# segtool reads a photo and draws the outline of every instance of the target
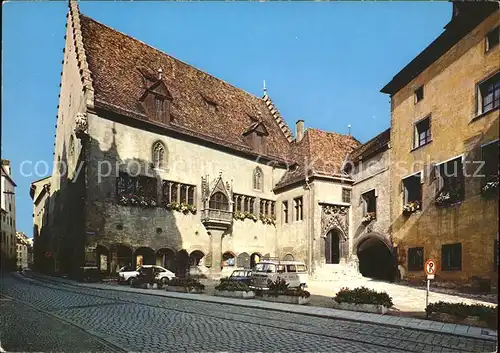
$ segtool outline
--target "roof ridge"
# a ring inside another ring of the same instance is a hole
[[[364,143],[363,143],[354,149],[351,153],[374,141],[385,133],[386,133],[391,130],[391,127],[389,127],[376,135]]]
[[[96,23],[97,23],[133,40],[153,49],[154,50],[168,57],[201,73],[211,77],[220,82],[259,100],[261,100],[261,98],[247,91],[228,82],[209,73],[171,55],[162,50],[155,47],[147,43],[132,36],[114,28],[99,21],[98,21],[91,17],[84,14],[80,14],[80,16],[84,17]],[[69,1],[75,1],[71,0]]]
[[[267,107],[286,138],[287,138],[288,142],[292,142],[293,140],[293,136],[291,131],[287,124],[281,115],[268,94],[266,90],[262,99],[266,104]]]
[[[80,16],[81,16],[77,2],[74,0],[69,0],[68,23],[73,27],[73,39],[77,60],[78,67],[80,72],[81,81],[84,87],[85,93],[87,100],[87,105],[93,106],[94,96],[93,82],[92,80],[91,73],[86,56],[80,22]]]

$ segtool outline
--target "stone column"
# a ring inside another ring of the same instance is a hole
[[[220,276],[221,270],[222,245],[222,237],[225,230],[219,229],[209,229],[210,239],[210,252],[212,256],[212,261],[210,270],[211,274],[215,277]]]
[[[111,274],[115,273],[118,269],[118,263],[117,258],[118,256],[117,249],[116,247],[112,247],[109,254],[110,254],[111,259],[110,264],[110,272]]]

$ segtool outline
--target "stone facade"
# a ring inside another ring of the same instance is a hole
[[[45,267],[53,268],[53,265],[49,263],[53,257],[46,253],[52,254],[53,244],[49,243],[54,239],[51,239],[49,229],[49,215],[50,185],[51,176],[32,182],[30,189],[30,196],[33,201],[33,264],[37,269],[41,269]]]
[[[392,236],[398,248],[398,263],[407,270],[406,277],[410,279],[425,279],[422,260],[433,259],[437,266],[437,280],[468,282],[476,276],[497,282],[496,245],[498,238],[498,197],[488,198],[481,195],[484,178],[472,176],[481,164],[472,161],[481,161],[481,146],[499,140],[499,114],[498,105],[487,113],[479,112],[479,83],[498,72],[500,59],[500,45],[486,50],[486,36],[500,23],[500,14],[496,3],[497,8],[440,56],[415,77],[396,90],[385,89],[385,93],[391,93],[391,166],[390,176],[391,224]],[[438,207],[435,203],[439,191],[444,190],[439,183],[439,164],[457,157],[465,164],[464,191],[461,201],[447,207]],[[416,173],[421,177],[422,210],[408,215],[403,214],[404,190],[401,179]],[[430,116],[431,139],[421,147],[415,148],[414,132],[416,123]],[[446,31],[450,32],[460,24],[460,17],[454,18]],[[452,254],[445,247],[456,243],[456,253]],[[416,98],[416,90],[423,85],[423,97]],[[418,255],[410,254],[409,249],[421,248]],[[413,268],[408,271],[411,262]]]
[[[353,180],[352,193],[350,201],[352,209],[352,234],[353,242],[350,253],[357,256],[362,270],[365,266],[375,270],[374,274],[380,274],[379,265],[383,259],[391,259],[392,241],[390,234],[390,166],[391,166],[389,141],[390,137],[390,130],[386,130],[351,153],[346,169]],[[375,203],[374,207],[375,217],[372,221],[366,217],[370,211],[368,204],[368,197],[373,197]],[[364,256],[362,249],[366,255],[371,251],[373,256]],[[370,257],[374,260],[374,264],[370,264]]]
[[[113,273],[126,264],[154,263],[163,265],[181,274],[188,265],[205,265],[216,275],[238,267],[250,267],[266,256],[304,261],[311,271],[325,264],[325,233],[334,229],[333,223],[328,230],[323,227],[325,205],[341,205],[345,211],[338,225],[344,249],[341,254],[347,259],[350,240],[348,204],[342,204],[342,186],[352,182],[348,176],[340,177],[307,164],[312,145],[325,147],[330,157],[314,159],[332,170],[358,142],[352,137],[305,128],[303,119],[297,123],[298,139],[294,139],[288,127],[267,94],[262,98],[254,97],[180,63],[174,63],[161,52],[165,65],[188,71],[184,87],[176,87],[169,81],[174,72],[158,70],[153,79],[141,65],[140,70],[143,80],[154,82],[141,97],[123,96],[123,105],[133,97],[135,104],[146,108],[145,115],[137,119],[138,114],[116,106],[103,104],[100,99],[110,98],[99,82],[104,79],[99,71],[110,67],[97,64],[96,54],[92,36],[111,36],[124,41],[124,36],[80,15],[78,7],[71,1],[68,17],[54,155],[55,169],[49,183],[41,182],[34,186],[35,214],[35,233],[44,230],[43,242],[36,242],[36,252],[46,265],[46,270],[76,273],[81,266],[97,266],[103,273]],[[195,124],[196,109],[205,109],[207,117],[213,113],[226,114],[225,109],[233,103],[234,109],[228,116],[236,115],[219,128],[202,126],[211,122],[202,119],[197,133],[172,123],[180,120],[185,111],[189,111],[192,119],[188,124]],[[186,91],[203,89],[186,81],[193,76],[201,77],[212,91],[227,90],[227,96],[218,97],[201,92],[202,101],[186,97]],[[152,190],[147,199],[124,193],[130,182],[136,183],[132,176],[147,177],[147,190]],[[167,114],[162,109],[161,124],[149,115],[151,107],[147,97],[153,94],[167,100]],[[227,130],[226,141],[216,137],[221,128]],[[285,221],[284,203],[288,203],[288,217]],[[40,220],[38,212],[43,212],[48,222]],[[47,252],[53,254],[50,260],[40,255]],[[290,157],[296,147],[298,161]],[[144,44],[135,41],[127,44],[138,47]],[[341,145],[332,151],[328,144]],[[297,164],[301,173],[295,173]]]
[[[12,178],[11,171],[10,161],[6,160],[2,160],[1,165],[1,206],[2,216],[1,239],[2,259],[1,263],[2,269],[9,270],[13,269],[16,264],[16,212],[15,191],[16,185]]]

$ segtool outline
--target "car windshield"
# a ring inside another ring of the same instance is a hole
[[[260,263],[255,266],[255,272],[259,272],[272,273],[276,272],[276,266],[275,264],[265,263]]]

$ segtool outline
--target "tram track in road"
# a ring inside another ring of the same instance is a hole
[[[182,313],[226,320],[247,325],[255,325],[294,332],[302,334],[312,335],[372,346],[396,351],[417,352],[421,350],[411,348],[424,344],[432,346],[431,350],[456,352],[461,351],[468,352],[464,342],[482,342],[493,346],[493,342],[474,338],[462,338],[455,335],[448,335],[440,333],[433,334],[424,331],[399,329],[392,327],[387,327],[383,334],[376,332],[381,326],[368,323],[355,323],[334,319],[316,318],[309,322],[300,322],[305,315],[280,312],[275,319],[263,309],[245,308],[244,312],[231,312],[238,310],[233,306],[216,303],[198,302],[200,306],[212,305],[214,309],[209,314],[177,304],[187,301],[183,299],[175,298],[155,297],[169,300],[172,305],[168,306],[165,300],[161,306],[150,302],[152,295],[139,293],[121,292],[113,289],[82,287],[76,284],[63,283],[59,281],[46,278],[28,276],[37,285],[51,289],[82,295],[119,302],[145,306]],[[129,298],[134,296],[147,299],[143,301]],[[388,341],[391,345],[383,344],[376,341]],[[454,341],[462,346],[460,348],[453,346]],[[331,326],[332,329],[327,332],[325,326]],[[443,340],[448,344],[442,344]]]

